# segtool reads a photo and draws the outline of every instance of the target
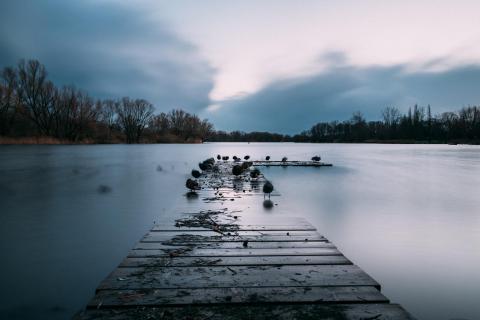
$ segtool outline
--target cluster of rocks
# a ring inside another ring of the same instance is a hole
[[[233,165],[223,162],[216,163],[215,158],[209,158],[203,161],[198,164],[200,170],[194,169],[191,172],[192,178],[188,178],[186,182],[186,187],[192,192],[201,189],[200,182],[202,176],[205,176],[205,172],[211,172],[210,179],[205,179],[204,182],[208,184],[210,180],[219,180],[224,181],[224,179],[230,180],[228,179],[229,173],[224,170],[229,170],[231,174],[230,177],[237,179],[241,179],[243,175],[246,177],[250,176],[251,179],[257,179],[262,175],[259,169],[253,167],[253,162],[249,160],[251,156],[247,155],[243,157],[243,162],[239,157],[235,156],[232,157],[233,161],[239,163]],[[229,156],[221,156],[220,154],[216,156],[218,160],[228,161]]]
[[[207,185],[213,181],[219,180],[222,184],[226,181],[232,181],[235,186],[236,181],[240,181],[249,180],[254,181],[262,177],[260,170],[257,168],[253,167],[253,162],[249,160],[251,156],[247,155],[243,158],[243,163],[240,157],[235,156],[231,157],[234,161],[239,163],[233,165],[223,162],[219,162],[217,165],[214,158],[209,158],[198,164],[201,171],[194,169],[191,171],[192,178],[187,179],[186,186],[191,192],[194,192],[201,189],[199,181],[202,176],[206,172],[212,172],[210,176],[209,174],[204,181]],[[273,185],[270,181],[266,181],[263,185],[263,192],[270,197],[270,195],[274,189]],[[221,156],[220,154],[216,156],[218,160],[228,161],[229,156]],[[284,157],[281,162],[286,162],[288,157]],[[271,159],[268,155],[266,159]],[[218,190],[218,186],[213,188]],[[229,172],[225,170],[231,170]],[[314,157],[316,160],[317,156]]]
[[[197,179],[201,177],[202,173],[199,171],[195,169],[191,170],[191,174],[195,179],[190,179],[192,178],[187,179],[186,183],[186,187],[193,192],[200,189],[200,185],[198,181],[194,180]],[[215,162],[215,158],[209,158],[198,164],[200,170],[205,171],[209,171],[213,169],[214,169]]]

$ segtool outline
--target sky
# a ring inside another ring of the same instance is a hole
[[[394,106],[404,111],[415,104],[432,106],[432,112],[438,113],[480,103],[480,1],[360,1],[356,0],[316,1],[249,0],[235,1],[88,0],[78,1],[56,0],[2,0],[0,4],[0,67],[16,64],[19,59],[38,59],[46,66],[51,79],[59,85],[74,85],[99,98],[117,98],[127,96],[146,99],[154,104],[158,112],[181,108],[211,120],[217,129],[297,133],[320,121],[347,120],[354,111],[360,111],[370,120],[380,119],[380,111],[387,106]]]

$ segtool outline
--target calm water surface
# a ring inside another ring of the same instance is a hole
[[[274,184],[281,196],[272,198],[278,205],[268,212],[261,207],[262,199],[252,197],[249,214],[265,218],[285,216],[303,216],[311,222],[352,260],[382,284],[382,291],[394,302],[398,302],[420,319],[480,319],[480,147],[435,145],[289,144],[253,144],[68,146],[0,146],[0,242],[1,262],[0,319],[64,319],[81,309],[93,295],[95,287],[120,261],[155,221],[175,219],[179,208],[194,204],[187,202],[183,185],[188,173],[198,160],[218,154],[239,155],[249,154],[255,159],[270,155],[275,158],[304,159],[320,153],[325,161],[335,164],[333,168],[264,168],[264,173]],[[107,192],[99,192],[99,186],[109,186]]]

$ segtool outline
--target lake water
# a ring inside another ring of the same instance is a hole
[[[325,161],[335,164],[330,168],[263,168],[263,172],[274,184],[280,196],[271,198],[278,204],[271,210],[263,209],[261,196],[251,200],[250,214],[264,217],[301,216],[309,220],[349,258],[382,284],[382,291],[394,302],[400,303],[418,319],[480,319],[480,146],[341,144],[301,144],[219,143],[198,145],[107,145],[85,146],[0,146],[0,243],[1,261],[0,319],[64,319],[81,309],[94,294],[94,289],[105,276],[116,267],[129,250],[152,225],[154,221],[175,219],[179,208],[189,205],[185,196],[184,182],[189,172],[199,160],[218,154],[242,156],[249,153],[256,160],[268,154],[277,159],[286,156],[291,160],[307,159],[319,153]]]

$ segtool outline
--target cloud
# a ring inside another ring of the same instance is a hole
[[[20,58],[35,58],[45,64],[52,80],[59,84],[73,84],[97,97],[119,97],[128,95],[132,97],[147,98],[161,110],[179,107],[194,112],[206,107],[210,104],[209,93],[213,87],[213,78],[215,71],[199,54],[196,47],[179,37],[159,21],[152,21],[146,9],[135,9],[110,2],[100,1],[39,1],[33,0],[27,1],[5,0],[0,6],[0,67],[16,64]]]
[[[0,67],[16,64],[20,58],[36,58],[46,65],[52,79],[58,84],[73,84],[98,97],[119,97],[126,96],[146,98],[156,105],[158,110],[168,110],[174,107],[180,107],[208,118],[221,130],[266,130],[287,133],[297,133],[320,121],[341,120],[348,119],[354,111],[361,110],[368,119],[379,119],[382,107],[395,105],[404,111],[415,103],[422,105],[431,104],[434,113],[480,103],[480,65],[454,65],[452,58],[447,56],[418,65],[402,64],[387,66],[355,66],[347,59],[351,52],[327,51],[317,59],[308,76],[295,76],[274,80],[253,94],[242,94],[220,101],[211,101],[209,95],[213,88],[216,71],[201,55],[193,44],[181,38],[166,25],[149,12],[154,2],[144,5],[118,1],[5,0],[0,2]],[[292,56],[299,52],[292,49]],[[316,72],[318,66],[323,68]]]
[[[224,130],[242,130],[246,131],[261,130],[293,134],[309,128],[319,121],[348,120],[353,112],[360,111],[370,120],[380,119],[380,110],[387,106],[395,106],[404,111],[415,104],[432,106],[432,113],[458,109],[466,105],[480,104],[480,65],[463,65],[440,71],[423,70],[414,70],[408,65],[358,67],[346,64],[343,55],[335,54],[331,59],[334,63],[325,70],[312,76],[285,79],[274,81],[256,93],[243,97],[216,102],[217,107],[204,114],[216,124],[218,128]]]

